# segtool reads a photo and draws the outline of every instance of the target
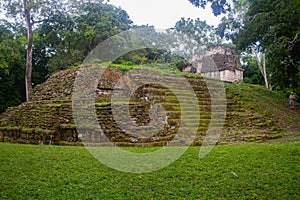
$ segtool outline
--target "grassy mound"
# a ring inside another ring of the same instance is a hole
[[[267,124],[275,124],[283,130],[283,138],[279,141],[300,141],[300,125],[299,121],[300,117],[300,105],[296,105],[296,110],[289,110],[289,101],[286,97],[279,93],[274,91],[269,90],[263,87],[263,86],[247,84],[241,84],[237,85],[231,84],[226,84],[227,91],[227,95],[231,96],[237,101],[238,101],[242,108],[246,110],[250,115],[254,115],[263,116],[264,120],[262,121],[258,120],[256,125],[263,127]]]

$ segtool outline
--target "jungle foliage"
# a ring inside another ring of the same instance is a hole
[[[32,53],[32,72],[31,85],[34,86],[43,82],[53,73],[63,69],[81,64],[83,60],[87,55],[97,44],[111,36],[130,28],[132,23],[126,11],[109,4],[101,3],[97,3],[90,1],[83,4],[73,4],[73,13],[50,13],[52,18],[37,18],[36,16],[45,9],[44,4],[30,4],[32,7],[32,20],[39,20],[31,22],[33,30],[32,35],[33,40]],[[23,12],[16,9],[21,7],[21,2],[17,1],[9,1],[7,6],[11,6],[7,15],[9,22],[3,19],[0,23],[0,84],[0,113],[10,106],[16,105],[26,100],[25,93],[25,83],[24,79],[25,75],[26,53],[28,49],[28,42],[26,26],[18,16]],[[41,9],[34,9],[39,7]]]
[[[272,89],[287,92],[293,91],[300,97],[300,22],[298,18],[300,14],[300,0],[235,0],[231,1],[225,0],[188,0],[194,5],[202,8],[210,6],[215,15],[225,14],[218,27],[211,26],[200,19],[180,19],[171,29],[190,36],[200,44],[206,46],[228,43],[238,49],[242,56],[246,51],[243,64],[245,82],[255,84],[265,84],[261,74],[255,57],[251,56],[251,51],[255,50],[258,55],[264,54],[266,58],[267,78]],[[89,1],[83,4],[80,0],[73,1],[72,5],[60,0],[36,1],[27,0],[31,13],[33,45],[32,50],[32,86],[42,83],[53,73],[66,68],[80,65],[89,52],[93,49],[102,41],[121,32],[135,27],[125,11],[102,1]],[[0,20],[0,113],[10,106],[17,105],[21,102],[26,100],[24,79],[27,66],[26,53],[28,56],[28,26],[22,18],[22,0],[9,0],[0,3],[0,7],[7,11],[7,20]],[[116,60],[115,64],[135,65],[146,64],[151,62],[164,64],[168,63],[171,67],[175,66],[179,68],[185,64],[185,60],[179,56],[171,55],[168,51],[148,48],[130,52]],[[67,14],[66,10],[73,11]]]

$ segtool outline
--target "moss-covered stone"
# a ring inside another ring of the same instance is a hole
[[[164,146],[174,138],[180,126],[188,131],[190,127],[196,126],[199,130],[194,134],[197,138],[192,145],[201,145],[208,129],[211,124],[222,129],[221,135],[219,143],[222,144],[239,141],[253,141],[271,139],[277,138],[281,136],[282,129],[277,126],[270,118],[270,113],[266,113],[260,114],[253,111],[247,111],[236,97],[239,93],[233,92],[227,88],[227,99],[226,118],[225,123],[216,121],[211,122],[211,103],[210,92],[219,92],[217,88],[211,88],[208,92],[207,82],[199,76],[191,77],[185,77],[191,85],[198,99],[198,103],[200,110],[200,121],[194,120],[196,116],[193,115],[195,105],[184,105],[187,112],[187,116],[184,123],[181,122],[181,109],[183,105],[179,104],[178,98],[188,98],[186,94],[182,92],[177,97],[173,92],[166,88],[157,84],[151,84],[141,87],[134,91],[131,98],[120,99],[114,105],[128,103],[130,119],[139,126],[143,127],[149,124],[151,120],[150,112],[151,106],[160,104],[164,109],[169,118],[167,120],[161,116],[155,116],[158,121],[154,125],[161,128],[160,132],[144,137],[136,137],[129,134],[118,125],[114,118],[110,101],[115,86],[125,73],[117,69],[109,68],[104,71],[102,79],[99,81],[96,93],[95,104],[95,111],[97,115],[97,119],[105,135],[118,146]],[[72,111],[72,101],[73,83],[78,72],[76,69],[72,69],[59,72],[50,77],[45,83],[36,87],[34,94],[33,101],[9,109],[0,115],[0,142],[13,142],[39,144],[77,145],[81,145],[81,141],[78,135],[74,121]],[[102,145],[106,146],[107,140],[102,140],[100,136],[94,134],[88,123],[85,128],[90,132],[89,136],[97,146],[103,141]],[[133,87],[134,83],[139,80],[139,73],[136,73],[130,81],[127,80],[127,87]],[[124,114],[122,110],[118,110],[118,114],[122,116]],[[269,133],[260,133],[262,129]],[[147,134],[148,129],[144,129],[144,134]],[[185,144],[184,139],[178,143]],[[210,84],[214,83],[212,79]],[[220,108],[225,105],[219,105]],[[169,81],[177,81],[170,79]],[[87,105],[85,109],[89,109]],[[117,91],[121,90],[119,87]]]

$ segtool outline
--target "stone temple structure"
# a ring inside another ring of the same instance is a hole
[[[133,146],[137,147],[150,146],[166,146],[171,142],[177,145],[202,145],[205,139],[210,130],[220,133],[218,144],[224,144],[239,141],[262,141],[281,137],[281,129],[269,118],[253,111],[245,109],[239,98],[235,99],[236,92],[226,87],[226,99],[212,99],[220,90],[219,82],[215,79],[205,79],[201,76],[190,76],[186,73],[183,78],[190,84],[195,96],[188,95],[185,89],[186,85],[177,82],[181,76],[167,74],[163,79],[169,83],[168,87],[159,84],[162,76],[160,72],[142,69],[137,69],[125,71],[115,68],[105,68],[99,80],[91,83],[84,78],[76,85],[94,84],[94,90],[90,94],[83,92],[79,99],[74,93],[74,83],[77,77],[83,74],[84,70],[95,66],[83,66],[79,69],[72,69],[60,71],[54,74],[44,83],[35,87],[31,102],[25,102],[18,106],[9,108],[5,112],[0,114],[0,142],[5,142],[29,144],[82,145],[84,140],[86,145],[97,146],[107,146],[113,144],[117,146]],[[86,97],[95,98],[91,105],[86,104]],[[149,78],[153,83],[141,84],[145,77]],[[75,117],[80,123],[82,119],[93,119],[90,121],[76,124]],[[194,114],[198,104],[200,113]],[[90,110],[94,112],[90,115],[83,114]],[[124,97],[123,94],[130,94],[130,97]],[[73,112],[79,108],[81,112]],[[127,109],[123,109],[125,104]],[[219,119],[224,116],[224,120]]]
[[[243,70],[240,63],[239,57],[235,49],[230,47],[221,45],[216,45],[218,46],[213,46],[208,48],[202,56],[202,54],[194,57],[191,62],[193,64],[185,67],[184,67],[182,71],[187,72],[195,73],[214,78],[227,82],[237,83],[243,81]]]

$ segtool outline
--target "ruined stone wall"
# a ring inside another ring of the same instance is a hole
[[[228,82],[241,82],[243,79],[243,71],[240,62],[239,57],[235,49],[225,46],[219,45],[210,47],[202,54],[197,55],[193,57],[191,61],[193,64],[182,69],[182,71],[187,72],[200,74]]]
[[[235,69],[237,70],[224,70],[220,72],[220,80],[233,83],[237,83],[241,82],[242,79],[243,81],[243,71],[241,70]]]
[[[167,88],[156,84],[151,84],[138,88],[133,94],[129,102],[130,120],[139,126],[139,130],[145,131],[138,137],[121,128],[115,121],[110,101],[116,84],[125,73],[113,68],[108,68],[104,72],[102,77],[98,84],[95,108],[97,116],[97,120],[105,135],[94,134],[94,130],[87,128],[93,143],[98,144],[105,145],[105,138],[119,146],[161,146],[165,145],[173,139],[177,133],[179,126],[185,128],[189,132],[189,128],[197,126],[194,143],[196,145],[201,145],[208,129],[211,123],[211,103],[210,92],[218,92],[218,87],[214,88],[208,91],[206,80],[200,77],[185,77],[193,89],[199,101],[194,103],[199,105],[200,109],[200,120],[195,122],[195,116],[191,113],[186,122],[182,125],[181,116],[181,106],[178,101],[177,96]],[[72,101],[73,83],[79,70],[64,70],[52,76],[43,84],[36,87],[32,103],[24,103],[19,106],[7,109],[8,110],[0,115],[0,142],[10,142],[30,144],[53,144],[82,145],[81,138],[76,129],[72,111]],[[238,102],[234,100],[232,96],[227,96],[227,112],[225,124],[221,137],[221,143],[239,140],[247,140],[247,137],[257,139],[263,139],[279,133],[272,130],[261,132],[255,124],[256,118],[250,120],[247,118],[248,114],[245,110],[242,110]],[[153,106],[158,109],[155,105],[161,105],[168,117],[154,114],[149,112]],[[139,75],[146,76],[145,74],[139,73],[133,74],[127,85],[129,89],[134,87],[130,84],[135,84],[139,79]],[[145,128],[151,121],[151,117],[157,119],[153,126],[158,127],[160,131],[154,132]],[[189,110],[194,111],[195,105],[193,104],[185,105]],[[216,123],[215,128],[224,125]],[[238,135],[235,134],[235,129],[238,129]],[[182,99],[186,95],[182,93]],[[259,117],[257,120],[263,121]],[[121,110],[118,114],[122,115]]]

